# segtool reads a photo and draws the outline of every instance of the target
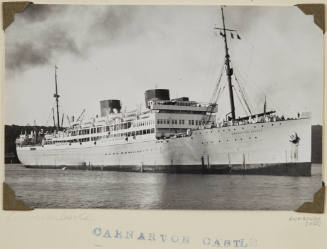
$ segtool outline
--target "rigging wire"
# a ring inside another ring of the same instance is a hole
[[[226,86],[227,83],[224,81],[225,84],[220,88],[219,89],[217,96],[217,100],[216,103],[217,103],[224,90],[225,90]]]
[[[255,86],[250,89],[255,89],[253,90],[257,93],[254,95],[265,96],[269,96],[265,90],[264,91],[261,85],[256,83],[256,82],[252,80],[251,83],[251,84]],[[250,82],[247,80],[243,80],[246,78],[248,79],[248,77],[246,73],[245,72],[245,77],[237,68],[239,67],[236,67],[237,74],[239,79],[241,78],[241,80],[245,82]],[[269,102],[270,102],[273,108],[273,109],[278,110],[278,105],[271,99],[273,98],[269,98]],[[258,103],[258,101],[255,102],[257,102],[256,106],[261,106]]]
[[[245,114],[247,114],[247,112],[248,112],[243,103],[240,96],[239,97],[239,93],[238,92],[240,91],[236,91],[235,87],[233,85],[234,90],[235,89],[234,93],[235,92],[238,99],[241,104],[242,107]]]
[[[50,109],[50,111],[49,115],[45,124],[45,126],[47,126],[51,117],[53,112],[52,109],[53,109],[55,105],[55,101],[53,101],[53,103]]]
[[[220,73],[211,98],[209,104],[208,109],[207,107],[207,112],[209,111],[210,113],[208,119],[204,118],[205,122],[206,123],[210,121],[212,114],[212,113],[214,109],[217,105],[218,98],[220,85],[223,73],[224,65],[224,63],[221,68]],[[207,117],[206,115],[205,113],[205,117]]]
[[[234,75],[235,81],[237,82],[239,89],[239,93],[240,91],[243,100],[245,104],[250,115],[252,115],[252,112],[249,104],[247,98],[248,100],[247,95],[245,89],[242,87],[235,74]]]
[[[216,83],[215,88],[212,95],[210,100],[210,104],[216,104],[218,100],[218,94],[220,86],[221,80],[223,75],[223,71],[225,67],[224,62],[223,63],[221,67],[220,73]]]
[[[47,120],[45,124],[45,126],[47,126],[51,117],[52,113],[52,108],[50,108],[50,110]]]

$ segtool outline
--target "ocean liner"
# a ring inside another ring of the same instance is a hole
[[[121,112],[121,101],[113,99],[100,101],[100,115],[85,122],[80,118],[71,121],[69,127],[61,127],[59,121],[57,81],[57,68],[55,68],[55,94],[57,114],[56,131],[52,133],[34,131],[29,134],[22,134],[16,140],[16,148],[18,157],[21,163],[28,167],[112,170],[150,172],[195,173],[238,174],[253,174],[311,176],[311,114],[307,112],[297,114],[293,117],[286,117],[278,115],[275,111],[266,111],[266,101],[262,113],[253,114],[248,107],[248,115],[236,118],[234,101],[235,87],[232,79],[236,80],[231,63],[227,40],[227,33],[240,39],[239,34],[234,30],[225,28],[224,12],[221,7],[223,28],[217,28],[224,41],[225,55],[224,69],[219,78],[215,91],[214,96],[209,103],[201,103],[191,100],[187,97],[171,99],[168,89],[153,89],[145,91],[145,109]],[[223,90],[221,80],[224,70],[227,77],[226,85],[229,91],[230,111],[223,120],[218,121],[217,116],[218,107],[217,100]]]

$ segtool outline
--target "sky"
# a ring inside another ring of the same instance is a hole
[[[23,12],[15,15],[15,21],[5,30],[5,68],[6,72],[5,93],[5,124],[24,125],[28,124],[53,125],[51,109],[54,105],[54,66],[58,67],[58,86],[60,97],[60,114],[77,117],[86,108],[86,119],[100,113],[100,99],[120,99],[124,109],[132,110],[144,103],[144,93],[147,89],[160,88],[170,89],[171,98],[186,96],[193,100],[201,102],[210,102],[224,62],[224,48],[222,38],[213,27],[222,27],[221,14],[219,6],[86,6],[58,5],[32,5]],[[236,29],[242,40],[232,38],[228,35],[232,66],[239,82],[245,91],[253,113],[262,112],[265,98],[267,102],[267,110],[274,109],[281,115],[294,116],[299,112],[311,111],[313,124],[322,124],[323,38],[322,31],[314,24],[312,16],[305,15],[296,7],[234,7],[228,6],[224,9],[227,28]],[[218,102],[218,115],[224,116],[230,110],[227,86]],[[243,108],[235,95],[236,116],[245,115]],[[226,77],[222,77],[221,85],[226,84]]]

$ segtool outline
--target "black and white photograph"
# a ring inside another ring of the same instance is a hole
[[[315,24],[313,15],[306,15],[298,6],[217,6],[95,5],[52,5],[30,3],[24,11],[15,14],[14,21],[5,29],[5,183],[15,192],[15,198],[33,209],[60,208],[199,210],[297,210],[304,202],[312,202],[314,194],[322,187],[323,64],[323,31]]]

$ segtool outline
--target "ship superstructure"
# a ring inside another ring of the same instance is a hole
[[[152,140],[162,140],[189,136],[193,130],[216,126],[215,115],[218,107],[212,108],[210,104],[200,103],[194,101],[190,101],[188,97],[183,97],[174,99],[170,99],[168,89],[152,89],[145,92],[146,110],[143,111],[137,110],[126,112],[121,112],[121,107],[120,100],[104,100],[100,102],[100,109],[101,117],[97,116],[86,122],[76,121],[71,123],[71,126],[62,131],[58,130],[52,134],[48,134],[38,133],[38,139],[39,145],[35,139],[36,134],[32,132],[29,136],[25,135],[21,135],[16,141],[19,149],[37,145],[47,149],[56,148],[62,145],[74,146],[75,145],[96,145],[99,140],[102,143],[113,143]]]
[[[16,141],[19,160],[28,167],[65,167],[90,169],[163,172],[176,172],[229,173],[291,175],[311,175],[311,122],[310,113],[299,113],[294,117],[279,116],[273,111],[267,111],[265,102],[263,113],[253,114],[250,110],[248,115],[236,119],[232,78],[233,74],[227,41],[227,32],[235,32],[235,30],[226,29],[223,10],[221,7],[223,28],[215,28],[221,31],[225,46],[225,67],[228,83],[231,111],[220,122],[216,117],[218,109],[217,101],[221,80],[220,75],[214,97],[209,103],[201,103],[191,100],[187,97],[171,99],[168,89],[152,89],[145,92],[145,110],[121,111],[121,100],[114,99],[100,101],[100,115],[85,121],[79,118],[75,121],[71,120],[69,127],[65,128],[59,126],[57,75],[55,71],[56,86],[57,120],[57,131],[51,134],[42,133],[38,134],[22,135]]]

